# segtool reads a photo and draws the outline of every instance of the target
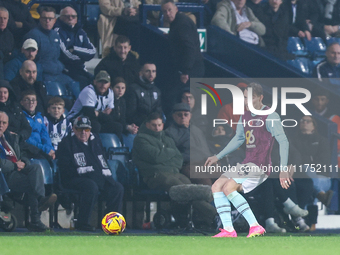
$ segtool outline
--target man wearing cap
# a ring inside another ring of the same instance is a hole
[[[65,70],[68,75],[72,78],[80,83],[81,89],[90,84],[93,79],[93,75],[89,73],[84,65],[85,61],[89,61],[95,56],[96,50],[94,46],[90,41],[80,22],[79,23],[77,17],[77,13],[72,7],[68,6],[60,10],[60,16],[57,20],[54,26],[54,30],[59,34],[60,38],[60,47],[61,49],[60,60],[65,66]]]
[[[41,81],[37,81],[37,67],[34,61],[30,60],[23,61],[23,63],[19,71],[19,75],[10,82],[15,93],[17,98],[21,98],[21,93],[26,90],[34,90],[36,94],[37,100],[37,106],[36,110],[44,116],[46,111],[48,102],[48,98],[45,85]]]
[[[99,193],[106,202],[106,213],[114,211],[122,213],[123,195],[124,191],[123,186],[112,178],[112,174],[108,166],[99,136],[91,132],[92,125],[90,119],[86,116],[80,116],[75,119],[73,125],[73,133],[64,138],[58,146],[57,156],[59,169],[62,183],[65,187],[81,192],[78,217],[76,225],[76,229],[86,231],[92,231],[96,230],[90,224],[90,217]]]
[[[92,132],[97,133],[113,133],[114,122],[110,114],[114,106],[114,97],[112,89],[110,87],[111,83],[111,79],[109,75],[106,71],[100,71],[96,76],[94,80],[94,85],[89,85],[84,88],[81,92],[78,98],[72,108],[67,118],[72,121],[78,116],[85,115],[89,117],[92,123]]]
[[[191,114],[190,109],[190,105],[186,103],[178,103],[174,105],[172,113],[172,117],[174,121],[165,131],[167,135],[171,137],[175,141],[175,145],[181,153],[183,157],[183,164],[180,171],[189,178],[190,178],[190,162],[193,166],[194,164],[199,165],[200,161],[203,165],[206,155],[212,155],[208,148],[209,147],[203,133],[199,128],[194,125],[190,124]],[[189,179],[194,183],[200,184],[211,185],[212,183],[211,179],[207,178],[200,179],[196,178],[195,179]]]
[[[21,68],[24,61],[27,60],[35,61],[35,62],[37,66],[37,78],[35,78],[39,81],[42,81],[42,68],[41,64],[37,61],[36,56],[38,52],[38,46],[35,40],[31,38],[25,40],[22,46],[21,51],[16,57],[5,64],[4,69],[4,79],[10,81],[14,79],[19,73],[20,68]]]
[[[28,200],[28,204],[30,207],[30,215],[31,221],[27,228],[32,231],[37,232],[42,232],[48,230],[48,227],[43,224],[40,219],[40,212],[45,210],[52,206],[58,197],[53,193],[46,197],[45,198],[44,177],[41,168],[35,164],[30,164],[29,158],[26,158],[21,148],[20,137],[16,134],[7,130],[9,123],[8,115],[4,112],[0,111],[0,167],[4,175],[9,187],[13,192],[26,193]]]

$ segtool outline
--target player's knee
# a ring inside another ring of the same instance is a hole
[[[228,195],[237,190],[237,183],[235,181],[231,180],[227,182],[226,182],[222,189],[222,190],[226,196],[227,195]]]
[[[218,179],[212,186],[211,188],[212,192],[213,193],[220,192],[222,191],[223,183],[222,185]]]

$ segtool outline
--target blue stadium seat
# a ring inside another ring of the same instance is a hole
[[[65,96],[69,95],[67,93],[66,87],[62,84],[58,82],[51,81],[47,81],[45,84],[47,93],[47,95],[54,96]]]
[[[333,43],[335,43],[335,42],[340,44],[340,38],[336,37],[330,37],[328,38],[327,39],[327,46]]]
[[[108,151],[109,148],[114,147],[112,148],[122,147],[121,141],[120,140],[117,135],[110,133],[100,133],[99,135],[101,139],[103,147]]]
[[[321,56],[325,56],[326,46],[322,38],[318,37],[311,37],[313,38],[309,41],[305,38],[304,37],[304,41],[306,48],[306,49],[313,58]]]
[[[53,184],[53,176],[54,174],[50,164],[49,163],[46,159],[32,159],[30,160],[32,164],[38,164],[41,168],[43,172],[44,178],[44,183],[47,184]]]
[[[288,52],[298,56],[305,56],[309,53],[306,50],[304,45],[299,37],[289,37],[287,47]]]
[[[302,58],[297,58],[293,60],[288,60],[287,63],[293,66],[302,72],[302,73],[306,74],[310,74],[311,72],[311,64],[309,59],[300,57]]]

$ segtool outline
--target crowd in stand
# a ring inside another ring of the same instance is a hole
[[[19,1],[2,0],[0,10],[0,167],[12,191],[27,193],[31,212],[31,221],[29,228],[33,231],[44,231],[48,228],[41,222],[39,212],[46,209],[56,201],[56,194],[45,194],[42,176],[33,164],[29,166],[29,158],[43,158],[51,162],[56,159],[64,185],[82,193],[76,229],[94,231],[89,219],[99,193],[103,194],[107,204],[107,211],[122,211],[123,187],[112,178],[98,133],[114,133],[132,152],[132,158],[149,189],[161,189],[167,191],[175,185],[192,183],[210,185],[215,181],[208,178],[196,179],[190,178],[191,167],[195,164],[203,165],[208,157],[222,150],[235,134],[235,130],[227,125],[219,125],[210,131],[207,119],[199,113],[198,97],[189,88],[189,78],[204,77],[204,66],[196,26],[190,16],[180,13],[172,0],[162,1],[161,11],[170,28],[169,41],[175,67],[173,87],[161,91],[156,83],[157,65],[151,62],[139,63],[138,53],[131,51],[131,43],[128,37],[113,33],[118,16],[138,16],[138,1],[132,1],[129,6],[120,1],[98,1],[102,12],[98,24],[98,29],[104,47],[109,47],[108,53],[99,63],[92,74],[85,69],[85,62],[95,57],[96,51],[79,21],[76,10],[69,6],[62,9],[58,18],[53,7],[41,7],[39,22],[34,21],[27,7]],[[310,40],[311,36],[325,37],[338,35],[340,4],[324,5],[321,0],[310,1],[250,0],[224,0],[218,2],[210,1],[216,11],[211,17],[211,24],[216,25],[247,42],[265,48],[279,58],[286,59],[290,57],[286,50],[288,37],[297,36]],[[303,232],[315,227],[316,221],[312,218],[305,219],[308,213],[306,209],[317,198],[328,207],[332,196],[330,178],[315,176],[312,171],[307,169],[305,178],[297,178],[288,190],[281,189],[277,179],[267,180],[264,193],[259,188],[258,193],[270,195],[265,201],[265,224],[268,232],[285,232],[281,225],[274,222],[274,205],[277,198],[285,214],[289,214]],[[289,165],[313,164],[330,165],[330,147],[326,139],[319,134],[314,117],[304,115],[299,122],[299,130],[290,144],[290,154]],[[329,46],[324,63],[316,68],[315,75],[319,78],[339,78],[340,45],[336,43]],[[217,224],[215,207],[208,201],[203,200],[193,204],[199,219],[207,228]],[[316,91],[312,101],[316,113],[340,124],[339,116],[332,114],[328,108],[329,96],[326,91]],[[72,96],[63,98],[47,95],[47,86],[54,86],[59,83],[63,84]],[[243,146],[221,160],[226,164],[235,165],[245,158]],[[224,105],[217,117],[237,122],[240,117],[232,115],[232,105]],[[273,164],[279,165],[278,152],[273,146]],[[245,88],[248,84],[239,84],[239,88]]]

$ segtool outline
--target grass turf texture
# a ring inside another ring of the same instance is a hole
[[[266,236],[253,238],[246,238],[244,235],[237,238],[213,238],[199,235],[189,236],[142,235],[131,235],[123,234],[119,236],[109,236],[99,233],[98,234],[84,235],[75,233],[71,234],[49,233],[51,234],[12,233],[8,234],[0,233],[0,255],[7,255],[19,254],[32,255],[48,254],[68,255],[91,254],[95,255],[118,254],[143,254],[158,255],[169,254],[173,255],[186,254],[206,254],[210,255],[217,254],[245,254],[256,255],[275,254],[273,255],[288,254],[310,255],[317,254],[339,254],[340,242],[339,243],[340,235],[309,236],[305,235]]]

